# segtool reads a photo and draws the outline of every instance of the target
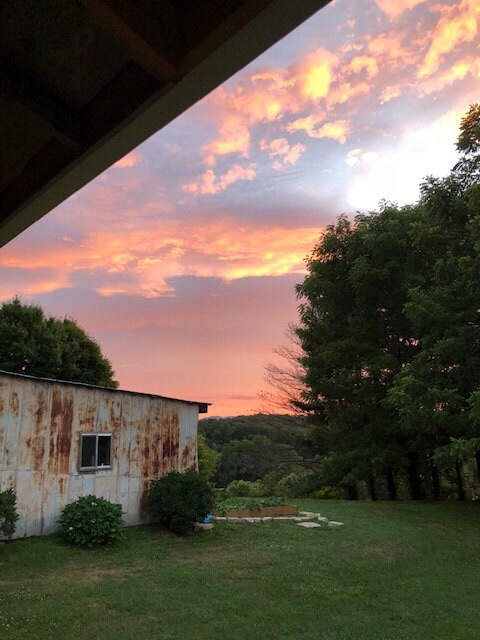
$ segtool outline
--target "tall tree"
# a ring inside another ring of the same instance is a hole
[[[74,381],[107,387],[117,388],[118,384],[114,379],[114,373],[110,361],[102,354],[100,346],[72,319],[58,319],[46,316],[39,306],[23,304],[19,299],[4,303],[0,308],[0,370],[41,377],[70,381]]]
[[[478,169],[480,156],[480,107],[474,104],[462,120],[458,146],[463,156],[450,176],[442,180],[430,178],[423,184],[418,220],[413,230],[412,241],[419,252],[424,248],[424,267],[416,286],[410,289],[404,311],[419,339],[420,349],[410,363],[399,373],[389,394],[389,400],[397,409],[401,423],[410,433],[412,444],[422,456],[427,467],[436,461],[444,465],[449,460],[454,467],[459,497],[464,495],[461,466],[468,451],[475,453],[480,477],[479,423],[475,409],[479,398],[480,342],[479,301],[480,297],[480,190]],[[427,493],[435,493],[435,486],[430,486],[430,475],[426,469],[425,476]]]
[[[382,206],[381,211],[355,217],[354,223],[343,217],[327,229],[307,263],[308,274],[296,291],[301,300],[298,334],[302,345],[306,388],[304,397],[317,423],[318,444],[325,456],[324,469],[332,480],[354,488],[357,479],[366,480],[374,498],[376,476],[385,473],[390,497],[396,496],[394,471],[407,471],[413,498],[439,496],[438,466],[453,459],[460,498],[463,494],[461,463],[475,452],[480,474],[479,430],[480,420],[480,322],[479,318],[480,282],[480,106],[474,104],[462,121],[458,146],[462,157],[448,178],[441,180],[429,178],[422,187],[420,203],[411,207]]]
[[[301,298],[299,335],[305,355],[303,362],[307,373],[305,378],[309,391],[305,399],[316,407],[319,444],[324,447],[327,458],[325,466],[333,480],[343,482],[353,495],[357,479],[366,480],[374,496],[375,476],[386,475],[390,498],[396,498],[394,466],[406,462],[401,456],[404,450],[397,431],[394,411],[383,403],[392,380],[416,350],[416,340],[402,311],[406,298],[407,284],[415,257],[411,254],[408,231],[413,212],[411,208],[400,209],[386,204],[380,212],[357,216],[353,224],[342,216],[336,225],[329,227],[307,263],[308,275],[296,291]]]

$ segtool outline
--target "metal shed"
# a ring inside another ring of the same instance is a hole
[[[16,491],[19,515],[15,537],[47,534],[55,530],[58,517],[63,507],[81,496],[93,494],[122,504],[127,525],[139,524],[145,521],[144,504],[150,480],[174,470],[198,469],[197,436],[198,414],[207,412],[208,403],[182,400],[160,396],[0,372],[0,489],[12,488]]]

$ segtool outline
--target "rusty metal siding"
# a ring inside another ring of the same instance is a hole
[[[159,397],[10,376],[0,373],[0,489],[13,488],[16,492],[21,518],[17,526],[16,537],[45,534],[54,530],[62,507],[83,495],[94,494],[122,504],[127,525],[143,523],[145,501],[150,481],[173,470],[183,471],[198,468],[197,443],[198,405]],[[81,433],[102,432],[113,433],[112,468],[79,473],[79,450]]]

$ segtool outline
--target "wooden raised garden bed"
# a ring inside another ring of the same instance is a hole
[[[239,517],[237,518],[256,517],[271,517],[294,516],[298,516],[298,506],[294,505],[290,505],[283,505],[264,507],[257,509],[231,509],[226,513],[221,514],[214,512],[214,516]]]

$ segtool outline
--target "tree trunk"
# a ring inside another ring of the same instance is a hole
[[[389,500],[394,501],[397,499],[397,489],[394,474],[392,469],[388,468],[386,471],[386,476],[387,488]]]
[[[417,456],[414,453],[409,456],[410,465],[409,463],[408,473],[410,488],[411,500],[421,500],[423,496],[419,477]]]
[[[440,486],[438,469],[437,468],[434,464],[432,460],[430,461],[431,465],[432,484],[433,488],[433,499],[436,500],[440,500]]]
[[[348,484],[350,485],[346,485],[347,497],[347,499],[352,500],[358,500],[358,493],[357,486],[352,484]]]
[[[376,489],[375,484],[375,480],[373,476],[369,476],[367,484],[368,486],[368,490],[370,498],[372,501],[376,501],[377,499]]]
[[[458,499],[462,501],[465,499],[465,495],[464,491],[462,474],[461,469],[461,464],[457,461],[455,465],[456,476],[458,491]]]
[[[425,497],[427,501],[433,501],[433,490],[431,470],[431,466],[429,454],[428,453],[424,455],[423,466],[424,483],[425,491]]]

